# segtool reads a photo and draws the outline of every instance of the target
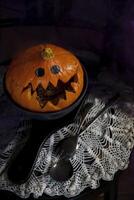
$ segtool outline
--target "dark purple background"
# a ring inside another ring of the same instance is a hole
[[[68,1],[60,0],[23,0],[19,1],[15,0],[1,0],[0,7],[0,17],[2,24],[5,19],[20,18],[22,23],[27,23],[35,25],[41,25],[40,32],[38,27],[30,32],[29,31],[23,34],[23,31],[29,29],[28,27],[23,28],[18,31],[13,28],[8,29],[2,28],[1,35],[1,42],[3,43],[3,47],[1,51],[2,58],[9,57],[11,56],[19,50],[31,45],[44,41],[52,42],[68,48],[74,48],[82,50],[92,51],[101,55],[108,67],[113,67],[113,72],[119,72],[120,76],[133,86],[134,62],[134,35],[134,4],[133,0],[66,0]],[[16,43],[13,43],[16,38],[19,38]],[[14,49],[10,50],[12,45],[14,45]]]

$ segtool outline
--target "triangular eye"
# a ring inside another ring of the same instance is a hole
[[[51,72],[54,74],[58,74],[60,71],[60,67],[57,65],[53,65],[51,68]]]

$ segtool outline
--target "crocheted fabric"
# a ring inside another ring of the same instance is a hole
[[[72,197],[77,195],[82,192],[85,188],[89,187],[95,190],[99,185],[100,179],[109,181],[113,179],[115,173],[119,170],[123,170],[127,168],[131,151],[134,145],[134,94],[132,89],[120,84],[116,89],[110,85],[100,83],[96,83],[90,92],[87,100],[92,105],[86,118],[79,137],[76,153],[70,160],[73,167],[73,176],[67,181],[61,183],[53,180],[49,174],[49,169],[53,163],[57,159],[54,153],[56,144],[63,139],[67,137],[75,134],[76,124],[72,123],[67,126],[62,128],[51,135],[46,141],[41,144],[34,167],[32,174],[26,183],[20,185],[14,184],[8,180],[5,170],[0,177],[0,188],[6,190],[12,191],[21,197],[26,198],[32,193],[36,199],[44,193],[51,196],[59,195],[63,195],[67,197]],[[90,120],[96,116],[98,112],[104,108],[110,97],[114,95],[116,91],[121,91],[121,98],[108,109],[104,112],[90,125],[89,124]],[[0,169],[3,169],[12,153],[13,153],[14,147],[18,142],[15,138],[5,151],[8,152],[8,148],[10,148],[8,155],[1,163],[0,159]]]

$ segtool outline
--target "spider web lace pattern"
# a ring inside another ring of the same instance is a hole
[[[122,170],[126,169],[129,163],[129,159],[131,151],[134,145],[134,114],[131,110],[134,106],[132,102],[128,102],[124,101],[116,103],[99,116],[90,126],[89,121],[104,107],[108,99],[108,95],[104,92],[102,96],[104,97],[103,99],[98,97],[100,95],[94,95],[90,94],[88,100],[86,100],[93,104],[89,111],[79,137],[78,142],[76,153],[70,160],[72,164],[74,171],[73,175],[68,181],[60,183],[55,181],[50,177],[49,173],[49,169],[51,166],[58,158],[56,158],[54,153],[56,144],[61,140],[71,135],[75,134],[76,126],[72,123],[67,126],[62,128],[50,136],[47,141],[42,143],[41,147],[39,150],[35,164],[33,172],[31,176],[27,182],[20,185],[16,185],[10,182],[7,178],[5,173],[3,173],[0,179],[0,188],[8,190],[14,192],[21,197],[26,198],[32,193],[36,199],[44,193],[51,196],[59,195],[63,195],[67,197],[72,197],[77,195],[82,192],[85,188],[89,187],[95,190],[99,185],[100,179],[109,181],[113,179],[115,174],[118,170]]]

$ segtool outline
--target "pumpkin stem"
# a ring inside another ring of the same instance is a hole
[[[41,52],[41,56],[44,60],[48,60],[54,57],[54,56],[53,52],[51,48],[47,48],[43,49],[43,51]]]

